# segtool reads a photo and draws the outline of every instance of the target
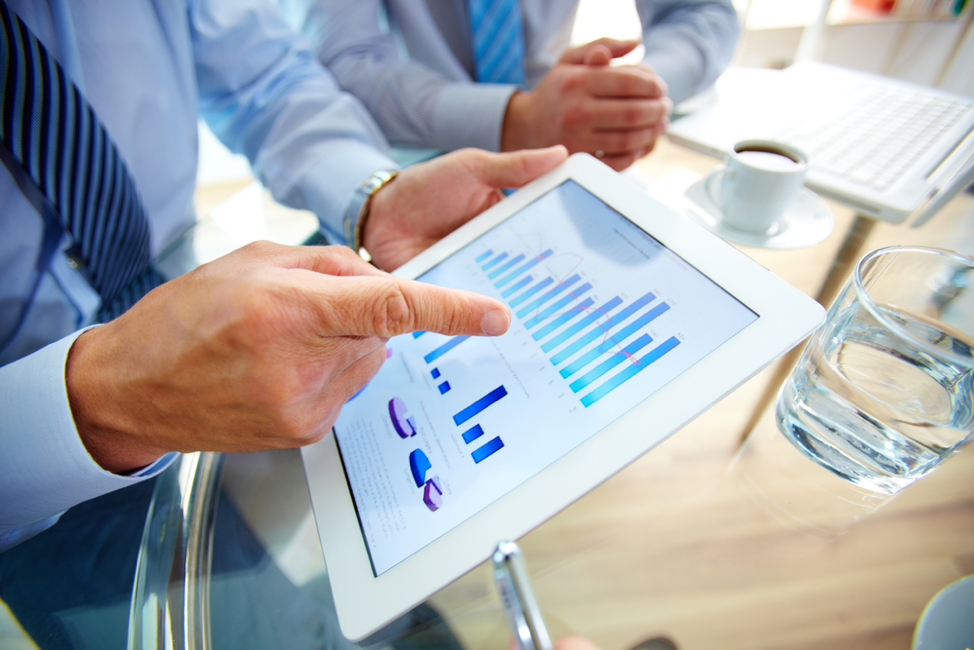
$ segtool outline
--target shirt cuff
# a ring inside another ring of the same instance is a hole
[[[449,151],[466,147],[474,147],[496,152],[500,151],[503,123],[510,97],[520,88],[516,85],[477,83],[455,83],[447,86],[440,91],[434,112],[434,147]]]
[[[376,171],[399,169],[398,165],[389,157],[372,146],[355,140],[344,139],[332,141],[319,147],[320,158],[292,188],[281,198],[281,202],[293,207],[310,210],[320,217],[322,229],[330,242],[351,245],[346,239],[344,233],[344,219],[352,201],[354,192]]]
[[[33,530],[41,520],[56,521],[56,515],[79,503],[131,485],[159,473],[175,458],[175,454],[168,454],[132,476],[122,476],[106,471],[90,456],[76,429],[68,398],[65,373],[67,356],[73,343],[85,330],[81,330],[0,369],[0,465],[0,530],[8,532],[21,527]]]

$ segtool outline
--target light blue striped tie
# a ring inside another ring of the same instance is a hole
[[[477,82],[518,84],[523,86],[525,79],[525,56],[523,26],[519,0],[468,0],[468,6],[471,28]]]
[[[103,299],[98,318],[102,323],[118,316],[163,280],[150,266],[149,227],[139,195],[120,155],[97,115],[54,58],[4,2],[0,4],[0,140],[26,174],[12,174],[19,184],[34,182],[37,187],[21,188],[25,194],[38,192],[74,240],[73,251],[83,264],[91,285]]]

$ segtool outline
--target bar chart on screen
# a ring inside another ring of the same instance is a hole
[[[758,316],[655,238],[571,180],[489,230],[416,278],[421,282],[488,295],[508,305],[512,326],[501,337],[419,331],[390,339],[392,353],[360,396],[344,405],[334,429],[377,575],[589,440],[592,436],[667,384]]]
[[[569,253],[575,262],[570,273],[561,277],[544,263],[556,256],[555,249],[548,247],[536,253],[508,250],[497,252],[488,248],[473,259],[531,335],[564,379],[572,378],[567,387],[578,396],[583,406],[590,407],[682,343],[677,331],[664,335],[651,332],[652,323],[670,310],[671,304],[649,291],[627,301],[621,293],[596,301],[596,294],[605,293],[603,286],[596,290],[592,281],[586,281],[584,255]],[[461,342],[455,337],[426,356],[428,363]]]

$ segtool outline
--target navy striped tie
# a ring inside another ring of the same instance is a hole
[[[523,85],[525,80],[525,56],[523,26],[519,0],[468,0],[468,6],[473,45],[477,82],[518,84]]]
[[[121,314],[147,292],[164,281],[150,266],[149,230],[145,212],[132,179],[114,143],[87,101],[55,60],[15,13],[0,1],[0,115],[0,140],[29,178],[35,185],[74,242],[73,251],[84,266],[91,284],[103,301],[97,319],[105,323]],[[25,174],[14,174],[15,179],[21,180]]]

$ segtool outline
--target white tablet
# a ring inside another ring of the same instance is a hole
[[[809,298],[692,221],[663,206],[632,183],[588,155],[575,155],[552,172],[526,186],[400,268],[395,275],[485,293],[506,302],[514,316],[508,334],[493,339],[418,332],[389,340],[385,364],[369,384],[343,407],[332,434],[302,452],[318,529],[343,633],[351,640],[362,639],[488,558],[500,540],[519,538],[637,459],[800,341],[822,322],[825,310]]]

